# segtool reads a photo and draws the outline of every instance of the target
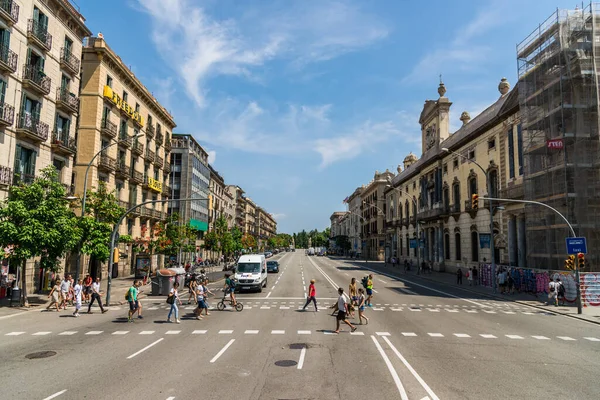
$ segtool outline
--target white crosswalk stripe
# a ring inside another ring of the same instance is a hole
[[[142,331],[138,334],[141,335],[151,335],[155,333],[155,331]]]
[[[113,335],[125,335],[130,332],[128,331],[116,331],[111,334]]]
[[[444,337],[444,335],[440,333],[429,333],[427,334],[431,337]]]
[[[207,330],[195,330],[191,333],[195,335],[198,334],[206,334],[207,332]]]
[[[571,338],[573,337],[563,336],[557,336],[557,338],[565,341],[574,341],[577,339]]]
[[[600,342],[600,339],[593,337],[585,337],[583,338],[589,341],[596,342]]]
[[[545,336],[538,336],[536,335],[531,337],[537,340],[549,340],[551,339]]]
[[[12,332],[5,334],[5,336],[18,336],[23,334],[26,332]]]
[[[285,334],[285,330],[273,330],[272,329],[271,334],[276,335],[281,335]]]
[[[522,336],[510,334],[509,335],[505,335],[507,338],[512,339],[525,339]]]
[[[401,334],[406,337],[416,337],[417,335],[416,333],[412,332],[402,332]]]
[[[454,333],[454,337],[455,336],[459,338],[470,338],[471,336],[467,334],[461,333]]]
[[[51,334],[51,332],[49,331],[41,331],[39,332],[33,333],[32,336],[43,336]]]
[[[233,330],[221,330],[217,333],[222,334],[232,334],[233,332]]]
[[[492,334],[480,334],[480,336],[486,339],[495,339],[498,337]]]
[[[170,330],[165,333],[167,335],[175,335],[181,333],[181,330]]]
[[[244,334],[258,334],[259,332],[259,330],[245,330]]]
[[[297,334],[302,335],[307,335],[311,334],[311,331],[309,330],[299,330],[298,329]]]
[[[65,331],[58,334],[59,335],[63,335],[68,336],[76,334],[79,331]]]
[[[85,334],[86,335],[98,335],[104,332],[102,331],[90,331]]]

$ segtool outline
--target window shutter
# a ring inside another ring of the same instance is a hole
[[[7,87],[7,82],[3,80],[0,79],[0,103],[2,103],[3,104],[5,100],[5,95]]]
[[[28,48],[27,50],[27,54],[26,65],[31,65],[31,48]]]
[[[29,165],[28,166],[29,174],[31,175],[35,175],[35,171],[36,161],[37,152],[36,151],[32,151]]]
[[[39,61],[38,65],[39,71],[44,71],[45,63],[45,58],[41,57],[39,57]]]
[[[34,7],[33,16],[33,20],[37,22],[40,20],[40,12],[38,8],[36,7]]]
[[[15,174],[20,176],[23,172],[22,158],[21,154],[22,150],[21,146],[18,143],[16,146],[15,159],[14,168],[14,172]]]
[[[40,120],[41,108],[41,103],[36,101],[35,101],[33,105],[33,115],[36,122]]]

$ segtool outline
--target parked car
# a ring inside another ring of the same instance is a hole
[[[278,273],[279,271],[279,265],[278,261],[274,260],[270,260],[268,261],[267,262],[267,272],[271,272]]]

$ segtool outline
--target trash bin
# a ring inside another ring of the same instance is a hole
[[[154,296],[158,296],[159,294],[159,290],[158,275],[156,274],[151,277],[151,295]]]
[[[21,290],[18,288],[13,288],[11,291],[10,302],[9,300],[9,305],[12,306],[13,302],[17,304],[18,305],[20,304]]]
[[[177,274],[176,272],[169,269],[161,269],[156,271],[156,277],[158,285],[158,291],[157,295],[164,296],[168,295],[170,291],[173,287],[173,283],[175,282],[175,278]]]
[[[179,283],[180,292],[181,290],[185,285],[185,280],[186,272],[185,268],[179,267],[171,267],[173,268],[168,268],[168,270],[172,271],[176,274],[175,277],[175,281]]]

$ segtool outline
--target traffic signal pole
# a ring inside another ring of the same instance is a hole
[[[528,200],[519,200],[498,198],[482,197],[482,199],[487,200],[492,200],[502,202],[519,203],[539,205],[547,208],[551,210],[561,217],[565,222],[568,226],[571,233],[572,237],[576,237],[575,232],[571,224],[568,220],[564,215],[554,208],[544,203]],[[578,263],[575,269],[576,281],[576,291],[577,297],[576,301],[577,305],[577,313],[582,315],[582,304],[581,297],[580,280],[580,276],[579,259]],[[490,201],[490,214],[492,210]],[[493,242],[493,236],[492,239]]]

